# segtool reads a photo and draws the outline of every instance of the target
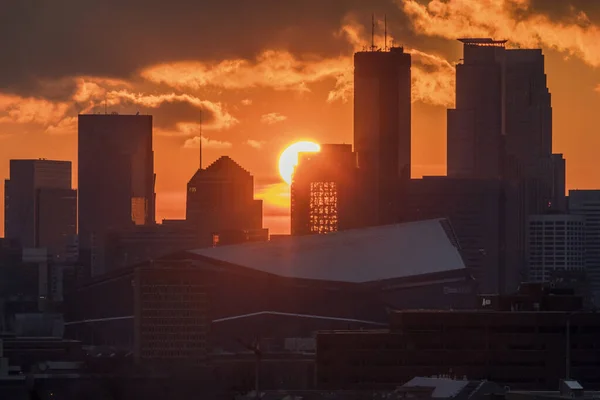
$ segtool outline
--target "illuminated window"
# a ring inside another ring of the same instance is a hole
[[[338,197],[337,186],[335,182],[311,182],[310,187],[310,232],[321,234],[338,231]]]
[[[192,193],[196,193],[197,189],[196,187],[189,187],[189,192]]]
[[[212,247],[217,247],[219,244],[220,239],[219,234],[213,234]]]
[[[147,212],[148,206],[146,198],[142,197],[131,197],[131,218],[135,225],[145,225],[147,218]]]

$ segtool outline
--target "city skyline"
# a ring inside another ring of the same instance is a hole
[[[461,44],[454,39],[465,35],[509,40],[509,46],[542,47],[554,111],[554,153],[564,153],[567,163],[567,189],[600,187],[600,178],[589,173],[596,165],[594,149],[600,141],[595,135],[594,111],[600,104],[595,67],[600,64],[600,50],[594,42],[600,22],[598,7],[573,2],[574,9],[543,9],[539,1],[486,1],[489,11],[475,8],[477,1],[458,0],[447,2],[447,8],[433,7],[441,2],[428,2],[429,9],[414,1],[381,1],[361,8],[356,1],[336,2],[302,14],[296,5],[274,7],[282,16],[261,27],[255,38],[243,40],[224,36],[222,43],[199,45],[189,38],[211,33],[211,28],[182,15],[162,16],[165,22],[180,18],[189,43],[167,52],[163,48],[182,38],[183,27],[161,42],[147,33],[159,45],[135,51],[137,43],[105,43],[101,49],[96,46],[74,47],[83,53],[54,57],[45,72],[22,69],[37,79],[28,82],[21,73],[6,70],[0,73],[0,100],[0,178],[8,177],[8,159],[43,158],[73,161],[76,174],[76,118],[78,112],[104,112],[106,103],[108,112],[152,114],[156,119],[155,136],[157,187],[157,220],[184,217],[186,184],[197,167],[197,151],[199,108],[204,108],[208,116],[204,129],[205,166],[227,154],[256,176],[257,196],[265,201],[265,225],[273,234],[289,230],[288,186],[282,182],[277,171],[278,154],[290,143],[307,138],[322,143],[352,143],[352,53],[370,44],[370,12],[377,13],[376,44],[383,47],[383,14],[387,13],[389,40],[406,47],[413,57],[413,177],[445,174],[446,109],[454,106],[454,64],[461,58]],[[90,54],[114,51],[116,56],[127,47],[132,56],[90,66],[79,60]],[[306,40],[304,29],[315,24],[312,40]],[[16,55],[13,67],[18,68],[24,57]],[[449,23],[451,17],[465,22],[464,26]],[[511,26],[517,15],[525,22]],[[207,14],[219,16],[220,11],[212,8]],[[186,10],[197,17],[203,10]],[[161,20],[150,12],[144,18]],[[240,11],[252,14],[253,10],[241,7]],[[241,17],[234,13],[231,24]],[[232,36],[239,28],[230,26]],[[67,59],[72,65],[58,64]],[[55,42],[48,48],[59,49]]]

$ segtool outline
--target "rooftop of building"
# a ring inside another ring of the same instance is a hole
[[[504,47],[508,40],[495,40],[491,38],[459,38],[458,40],[466,45],[483,46]]]
[[[281,240],[251,243],[194,250],[189,252],[207,258],[285,277],[316,280],[358,283],[388,280],[459,270],[466,271],[464,263],[452,237],[444,225],[448,221],[442,218],[422,221],[342,231],[323,235],[294,236]]]
[[[190,180],[190,182],[199,179],[218,179],[229,178],[242,175],[246,177],[251,176],[251,173],[240,165],[238,163],[228,156],[222,156],[205,168],[198,169]]]

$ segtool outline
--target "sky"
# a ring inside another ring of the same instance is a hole
[[[203,134],[204,166],[227,154],[255,176],[255,196],[264,199],[265,226],[273,233],[289,232],[289,189],[277,172],[278,157],[287,145],[300,140],[313,140],[322,143],[352,143],[352,54],[370,44],[372,12],[376,17],[376,44],[383,46],[383,19],[386,14],[390,43],[404,46],[412,55],[413,100],[412,147],[413,177],[445,174],[446,152],[446,111],[454,102],[454,68],[462,53],[459,37],[489,37],[509,40],[509,47],[542,48],[546,57],[546,71],[553,104],[554,152],[566,155],[568,189],[600,188],[598,111],[600,107],[600,2],[584,0],[251,0],[129,0],[125,2],[113,0],[5,0],[0,11],[0,180],[8,177],[10,159],[37,158],[74,161],[73,181],[76,188],[77,142],[76,122],[78,113],[104,112],[105,102],[109,112],[153,114],[157,207],[157,220],[185,217],[185,185],[198,167],[199,113],[204,114]],[[0,190],[0,210],[3,206],[3,184]],[[0,213],[0,235],[3,231],[3,213]]]

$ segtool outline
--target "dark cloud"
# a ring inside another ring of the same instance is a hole
[[[264,48],[286,48],[293,51],[329,54],[349,50],[348,45],[343,38],[332,35],[348,12],[354,10],[368,14],[383,7],[396,8],[390,0],[378,0],[367,3],[361,0],[314,0],[294,1],[268,0],[196,0],[127,0],[62,0],[49,2],[40,0],[4,0],[0,12],[0,47],[3,51],[0,67],[0,89],[29,93],[38,89],[32,82],[46,78],[54,79],[76,75],[92,75],[119,78],[127,78],[144,66],[165,61],[197,59],[251,58]]]
[[[173,129],[178,122],[198,122],[200,119],[200,110],[197,106],[185,101],[174,101],[170,102],[164,102],[157,108],[140,107],[142,113],[153,114],[154,125],[159,128],[168,129]],[[202,113],[203,121],[207,123],[214,121],[215,117],[213,113],[209,110],[204,109]]]

